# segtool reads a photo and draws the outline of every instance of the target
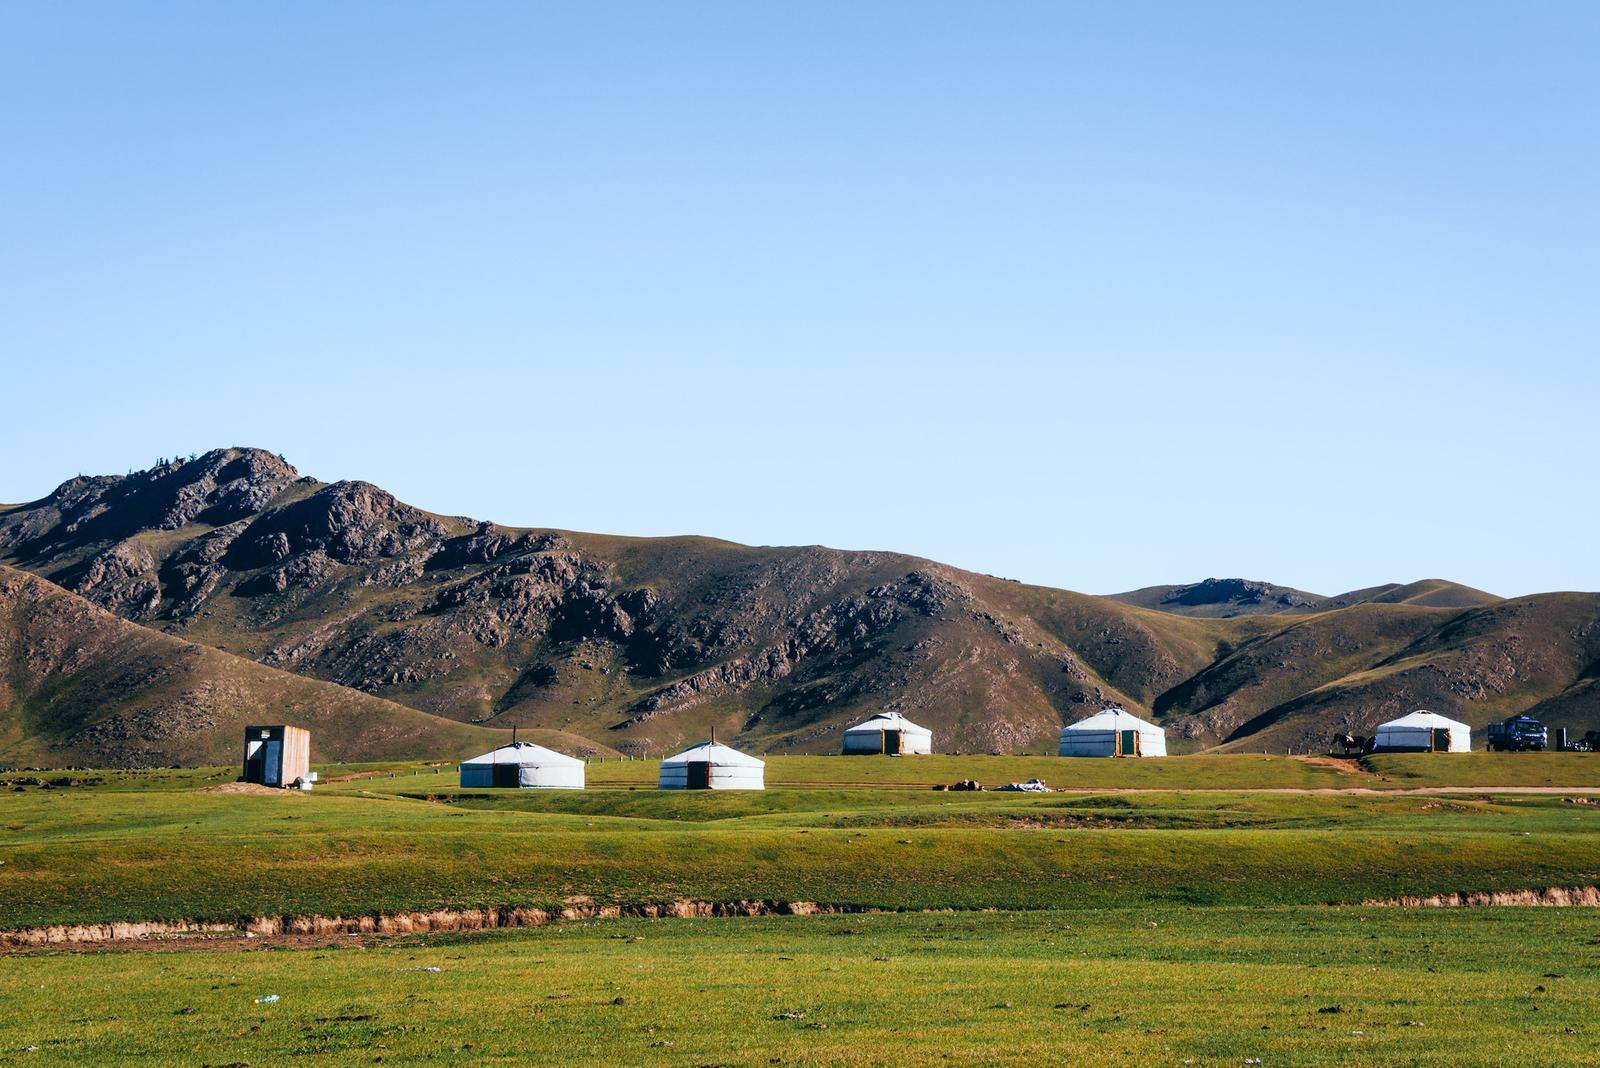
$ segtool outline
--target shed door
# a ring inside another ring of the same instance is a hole
[[[1434,728],[1432,732],[1432,749],[1435,751],[1448,752],[1450,748],[1450,732],[1449,728]]]
[[[264,764],[263,743],[259,741],[249,741],[247,745],[247,752],[244,778],[247,783],[260,784],[264,783],[265,768]]]
[[[710,765],[708,761],[696,761],[687,763],[687,789],[710,789]]]
[[[1138,730],[1125,730],[1120,732],[1118,754],[1124,756],[1132,756],[1138,754]]]
[[[496,788],[516,788],[520,786],[520,765],[510,763],[502,765],[497,763],[493,765],[492,786]]]
[[[883,742],[883,752],[889,754],[897,754],[901,752],[901,732],[897,730],[886,730],[882,732]]]
[[[281,786],[281,780],[282,742],[275,740],[263,741],[258,751],[262,762],[261,784],[271,786]]]

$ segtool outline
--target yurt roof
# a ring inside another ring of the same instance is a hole
[[[1068,726],[1064,730],[1083,730],[1096,731],[1142,729],[1157,731],[1163,731],[1160,727],[1133,715],[1120,708],[1109,708]]]
[[[871,733],[889,730],[897,730],[908,733],[932,736],[931,730],[913,723],[897,712],[881,713],[866,721],[847,728],[845,733]]]
[[[524,742],[513,742],[465,762],[467,764],[530,764],[575,766],[584,764],[581,760],[532,743]]]
[[[1392,727],[1421,729],[1450,728],[1470,729],[1468,724],[1425,710],[1418,710],[1399,718],[1379,725],[1379,729]]]
[[[698,762],[704,761],[718,766],[739,766],[764,767],[764,761],[721,744],[707,741],[674,755],[663,759],[662,764]]]

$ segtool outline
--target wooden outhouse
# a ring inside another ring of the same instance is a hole
[[[244,765],[243,782],[286,787],[310,775],[310,733],[307,729],[284,725],[246,726],[245,731]]]

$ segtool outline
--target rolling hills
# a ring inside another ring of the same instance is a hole
[[[1600,594],[1553,594],[1507,600],[1437,579],[1325,597],[1249,580],[1220,580],[1099,597],[1011,582],[896,553],[741,545],[700,537],[642,539],[550,529],[520,529],[422,511],[365,482],[321,483],[260,449],[222,449],[124,476],[73,478],[39,501],[0,510],[0,560],[39,576],[136,625],[294,677],[464,724],[564,731],[631,755],[657,755],[712,728],[761,752],[830,752],[849,721],[893,707],[935,729],[940,750],[1045,751],[1060,725],[1114,702],[1164,722],[1175,749],[1311,746],[1419,706],[1476,722],[1534,707],[1559,724],[1600,726]]]
[[[1209,578],[1194,584],[1154,586],[1109,596],[1111,600],[1179,615],[1212,618],[1230,618],[1249,615],[1298,615],[1318,613],[1363,604],[1407,604],[1422,607],[1465,608],[1491,604],[1501,599],[1492,594],[1448,581],[1433,579],[1404,584],[1392,583],[1329,597],[1253,580]]]
[[[100,767],[231,763],[237,756],[244,725],[264,719],[302,723],[316,732],[319,759],[379,759],[422,752],[461,757],[483,750],[501,739],[501,733],[445,720],[356,691],[285,672],[130,623],[34,576],[0,565],[0,764],[19,765],[93,764]]]

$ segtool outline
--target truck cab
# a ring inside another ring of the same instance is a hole
[[[1544,724],[1532,716],[1520,715],[1508,719],[1502,722],[1489,725],[1487,744],[1489,751],[1544,751],[1548,745],[1548,733]]]

